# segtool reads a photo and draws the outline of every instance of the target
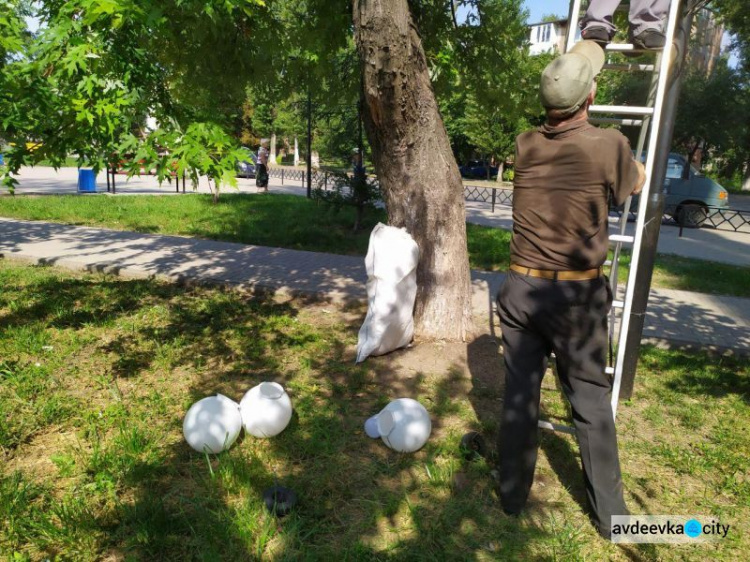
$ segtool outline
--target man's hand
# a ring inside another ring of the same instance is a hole
[[[645,168],[643,164],[639,161],[635,161],[638,171],[638,178],[631,195],[636,195],[640,193],[645,183],[646,177]]]

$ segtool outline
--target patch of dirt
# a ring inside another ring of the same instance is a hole
[[[52,426],[44,433],[37,435],[28,442],[21,445],[14,451],[12,456],[6,462],[4,472],[10,474],[17,471],[22,473],[28,480],[42,482],[52,485],[54,489],[62,490],[68,487],[68,479],[59,477],[59,470],[56,464],[52,461],[52,457],[59,453],[72,451],[79,446],[79,440],[74,431],[63,431],[60,427]]]

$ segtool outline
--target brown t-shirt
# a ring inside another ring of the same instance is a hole
[[[554,127],[544,125],[538,129],[521,134],[516,138],[516,151],[513,202],[513,235],[511,245],[511,263],[534,268],[550,270],[586,270],[601,266],[606,258],[608,246],[608,195],[610,194],[617,205],[622,204],[636,186],[638,171],[628,140],[617,130],[596,128],[583,119]]]

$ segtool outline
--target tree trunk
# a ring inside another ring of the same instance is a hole
[[[741,188],[744,191],[750,191],[750,163],[749,161],[746,165],[745,174]]]
[[[411,18],[406,0],[353,0],[355,35],[363,76],[365,125],[390,222],[394,226],[405,227],[419,245],[420,259],[417,272],[418,288],[415,310],[415,330],[418,337],[430,339],[464,340],[471,329],[471,309],[470,274],[467,249],[463,185],[435,99],[420,38]]]
[[[269,164],[277,165],[276,152],[276,133],[271,133],[270,147]]]
[[[300,158],[299,155],[298,140],[296,136],[295,135],[294,142],[294,153],[293,164],[295,167],[299,165]]]

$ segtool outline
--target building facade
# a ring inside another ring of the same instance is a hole
[[[542,22],[529,25],[530,32],[529,37],[529,46],[530,54],[535,55],[547,53],[563,52],[568,28],[568,23],[566,19],[547,22]]]

